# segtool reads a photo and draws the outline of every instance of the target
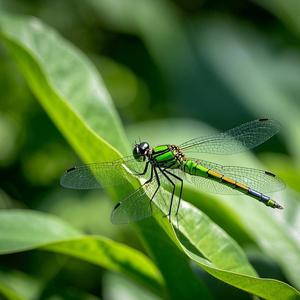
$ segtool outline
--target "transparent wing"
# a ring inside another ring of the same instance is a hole
[[[124,224],[128,223],[142,220],[151,216],[152,215],[152,211],[150,203],[148,196],[150,196],[154,193],[156,188],[157,188],[157,184],[156,179],[152,181],[143,185],[135,191],[126,197],[116,205],[112,212],[111,217],[111,222],[115,224]]]
[[[246,150],[251,149],[263,143],[269,139],[278,132],[280,128],[280,124],[276,121],[268,119],[258,119],[253,121],[246,123],[222,133],[206,137],[201,137],[190,140],[180,145],[180,148],[186,153],[190,152],[199,153],[226,154],[231,154],[241,152]]]
[[[60,183],[63,187],[67,188],[80,189],[93,189],[116,185],[122,184],[126,184],[126,180],[127,172],[130,171],[134,174],[137,173],[141,173],[145,167],[145,163],[138,162],[131,156],[129,156],[124,158],[110,162],[97,163],[75,166],[66,171],[61,178]]]
[[[149,217],[152,215],[152,210],[154,209],[154,205],[161,210],[164,214],[168,214],[170,203],[170,195],[162,188],[167,186],[169,190],[171,189],[169,181],[164,177],[162,173],[157,170],[159,181],[159,183],[154,175],[152,181],[143,185],[138,189],[126,197],[117,204],[113,210],[111,216],[111,222],[115,224],[121,224],[139,221]],[[174,198],[174,207],[177,207],[177,203]],[[152,197],[152,204],[150,204],[150,200]]]
[[[225,166],[207,161],[202,160],[192,159],[194,161],[200,164],[209,169],[211,169],[222,174],[227,177],[258,191],[267,193],[268,192],[273,192],[278,191],[284,188],[285,184],[275,175],[269,172],[262,170],[244,167],[236,166]],[[238,190],[233,189],[225,184],[208,178],[197,176],[192,176],[183,172],[179,169],[175,171],[180,176],[201,189],[201,190],[212,193],[221,194],[239,194]]]

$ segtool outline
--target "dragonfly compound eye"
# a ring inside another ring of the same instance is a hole
[[[137,145],[133,148],[133,152],[132,152],[134,157],[137,161],[141,161],[143,160],[143,156],[140,151],[139,145]]]
[[[143,156],[148,149],[149,149],[149,144],[147,142],[143,142],[138,145],[141,155],[142,154]]]
[[[142,143],[135,145],[134,149],[133,150],[133,154],[134,158],[138,161],[144,161],[146,158],[146,152],[149,148],[149,144],[145,142],[142,142]]]

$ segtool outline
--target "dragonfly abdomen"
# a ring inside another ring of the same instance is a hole
[[[200,164],[192,160],[187,160],[185,161],[184,161],[182,166],[181,169],[185,172],[191,175],[204,177],[208,177],[208,173],[209,169],[206,168]]]
[[[265,195],[260,192],[257,191],[250,188],[248,188],[248,194],[252,196],[254,198],[263,203],[267,206],[269,206],[273,208],[277,208],[282,209],[283,207],[277,203],[277,202],[273,200],[268,196]]]
[[[243,193],[247,194],[250,196],[263,203],[267,206],[269,206],[273,208],[282,208],[277,202],[273,200],[268,196],[264,195],[264,194],[253,189],[243,184],[225,176],[222,174],[213,170],[209,169],[207,172],[209,178],[210,177],[214,180],[216,180],[225,184],[234,189],[236,189]]]

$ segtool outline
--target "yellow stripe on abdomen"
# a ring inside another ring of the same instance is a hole
[[[211,169],[207,171],[208,175],[208,176],[217,181],[222,182],[229,184],[232,188],[241,190],[243,192],[248,192],[249,188],[249,187],[230,178],[225,176],[222,174]]]

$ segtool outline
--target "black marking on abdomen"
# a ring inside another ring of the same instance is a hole
[[[73,167],[69,169],[65,172],[68,173],[75,170],[76,168],[77,167]]]
[[[258,120],[262,122],[264,121],[268,121],[270,119],[266,118],[262,118]]]

